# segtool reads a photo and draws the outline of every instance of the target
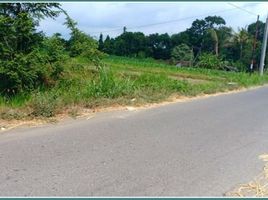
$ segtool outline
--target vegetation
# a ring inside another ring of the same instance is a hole
[[[264,27],[264,23],[260,21],[258,25],[257,49],[254,55],[252,55],[253,38],[254,38],[256,30],[256,23],[253,23],[244,28],[239,28],[236,33],[231,27],[226,26],[225,20],[219,16],[209,16],[203,19],[197,19],[192,23],[191,27],[182,32],[171,35],[165,34],[158,34],[158,33],[147,35],[147,36],[140,32],[129,32],[125,30],[119,37],[112,38],[108,35],[104,41],[102,33],[99,40],[99,48],[106,53],[114,55],[132,57],[151,58],[165,60],[169,61],[170,59],[178,61],[185,61],[181,54],[184,51],[189,51],[188,48],[193,51],[193,60],[195,65],[199,66],[198,61],[200,55],[213,54],[217,57],[224,59],[224,61],[238,70],[243,71],[247,71],[249,67],[252,56],[258,61],[260,57],[260,51]],[[258,63],[254,62],[254,70],[258,69]],[[186,53],[187,57],[191,55],[190,53]]]
[[[252,24],[246,29],[241,29],[238,33],[234,33],[231,28],[225,26],[225,22],[223,18],[216,16],[210,16],[201,20],[195,20],[190,28],[183,32],[170,36],[166,34],[152,34],[147,36],[140,32],[128,32],[125,26],[122,34],[114,39],[107,36],[104,41],[102,33],[98,42],[90,36],[78,29],[77,25],[57,3],[1,3],[0,8],[0,119],[20,119],[36,117],[50,117],[66,112],[73,116],[77,114],[77,108],[87,108],[92,109],[114,105],[141,105],[145,103],[158,102],[168,98],[173,95],[178,96],[193,96],[201,94],[206,94],[263,84],[268,81],[268,75],[260,77],[256,73],[250,74],[245,72],[251,58],[251,44],[256,24]],[[48,38],[44,33],[36,31],[40,20],[47,17],[54,18],[63,13],[66,17],[65,25],[71,32],[70,39],[64,39],[58,32]],[[232,65],[241,72],[225,72],[225,65]],[[181,67],[175,66],[176,62],[186,61],[191,64],[187,67]],[[262,34],[263,24],[258,27]],[[258,46],[262,38],[258,37]],[[255,57],[259,56],[258,48]]]
[[[183,43],[179,45],[174,47],[172,50],[171,54],[173,61],[174,62],[176,63],[178,61],[185,61],[192,62],[193,60],[193,53],[191,49],[190,50],[189,46]]]

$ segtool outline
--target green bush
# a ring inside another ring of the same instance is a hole
[[[65,23],[67,26],[71,31],[71,37],[68,43],[68,48],[71,57],[75,57],[80,56],[86,58],[90,61],[94,63],[95,66],[100,67],[101,63],[101,59],[105,54],[102,52],[98,50],[98,42],[95,40],[90,36],[80,30],[75,26],[77,25],[68,15]]]
[[[239,61],[235,61],[237,62],[232,63],[233,66],[237,68],[240,72],[246,72],[248,70],[248,66]]]
[[[172,50],[171,55],[173,62],[180,61],[192,61],[193,57],[193,53],[189,46],[188,46],[185,44],[181,44],[177,46],[175,46]]]
[[[199,58],[199,62],[197,63],[197,67],[209,69],[222,69],[223,65],[222,67],[222,60],[215,55],[213,54],[207,53],[202,54]]]
[[[28,91],[38,87],[42,85],[45,86],[49,86],[54,85],[54,83],[60,76],[63,71],[62,62],[64,61],[59,59],[55,61],[50,60],[50,56],[45,52],[38,49],[34,49],[31,53],[27,54],[16,54],[13,60],[6,60],[0,61],[0,80],[1,78],[0,92],[1,94],[10,96],[18,93]]]

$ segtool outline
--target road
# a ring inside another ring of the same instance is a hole
[[[181,103],[174,103],[159,107],[134,111],[120,111],[98,114],[93,118],[88,120],[84,119],[67,121],[62,123],[32,128],[20,128],[0,133],[0,196],[221,196],[239,184],[252,180],[262,169],[263,163],[258,159],[258,155],[268,152],[268,87],[266,86],[254,90],[193,100]]]

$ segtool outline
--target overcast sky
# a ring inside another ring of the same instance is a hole
[[[140,31],[146,34],[156,33],[167,33],[171,34],[180,32],[190,27],[192,22],[196,19],[201,19],[209,15],[218,15],[224,18],[227,26],[232,26],[236,31],[238,27],[244,27],[249,24],[256,21],[256,17],[253,13],[260,15],[260,20],[265,21],[268,9],[268,2],[229,2],[251,12],[249,13],[240,9],[238,9],[226,2],[154,2],[139,2],[135,3],[125,2],[74,2],[76,3],[67,2],[62,4],[62,6],[77,23],[79,28],[92,36],[98,37],[102,31],[104,36],[108,34],[113,37],[114,37],[122,33],[123,26],[126,26],[128,31]],[[51,35],[56,32],[60,33],[65,37],[69,37],[69,32],[63,24],[64,22],[64,16],[60,16],[55,20],[47,19],[42,21],[40,24],[40,29],[44,31],[47,35]],[[138,26],[161,23],[164,22],[163,24],[141,27]],[[178,20],[168,23],[164,23],[173,20]]]

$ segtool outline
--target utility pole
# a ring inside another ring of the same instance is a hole
[[[253,43],[252,53],[252,57],[250,66],[250,70],[249,70],[251,74],[253,72],[255,60],[255,55],[256,43],[258,35],[258,29],[259,15],[257,17],[256,26],[255,35]]]
[[[268,14],[267,16],[265,26],[264,34],[263,39],[261,54],[260,64],[259,71],[260,75],[263,75],[264,68],[264,64],[266,51],[267,42],[268,30]]]

